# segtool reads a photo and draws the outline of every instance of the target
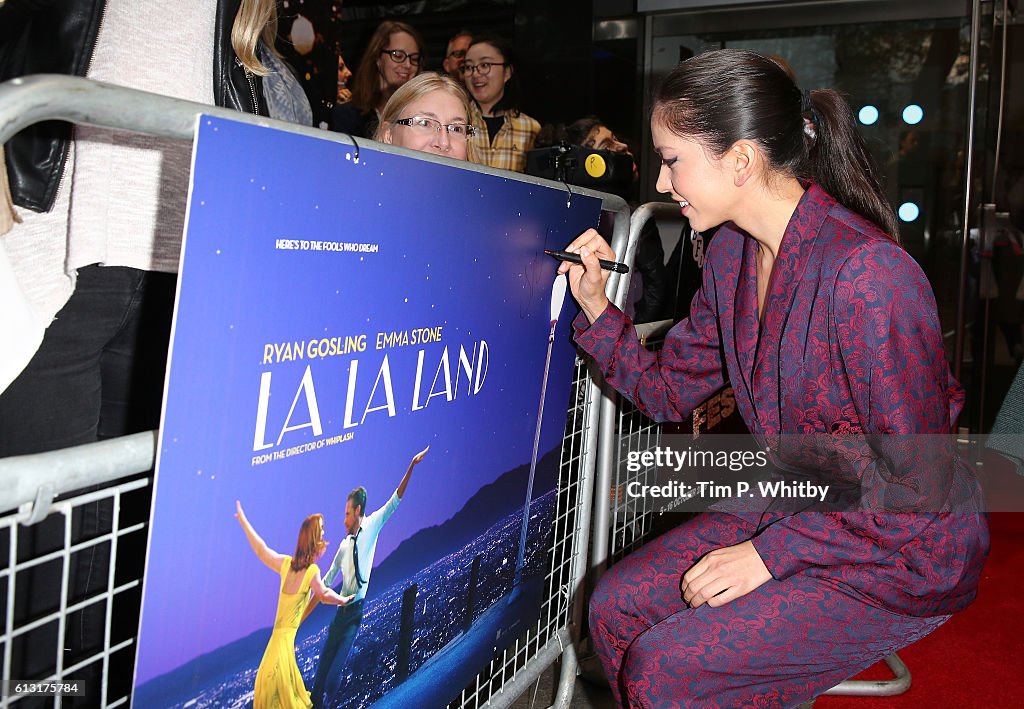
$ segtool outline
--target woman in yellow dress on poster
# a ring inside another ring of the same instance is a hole
[[[279,599],[272,633],[257,673],[255,685],[254,709],[308,709],[313,705],[296,662],[294,644],[296,632],[310,599],[310,590],[320,602],[336,605],[346,605],[354,596],[341,596],[323,584],[318,566],[314,562],[320,558],[326,549],[322,514],[311,515],[304,520],[300,529],[294,556],[282,555],[269,548],[247,519],[240,503],[236,501],[236,517],[242,526],[251,547],[262,562],[280,575]]]

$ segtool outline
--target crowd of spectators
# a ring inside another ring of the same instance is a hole
[[[496,168],[524,172],[526,165],[526,153],[533,148],[541,127],[539,122],[522,111],[520,85],[514,48],[508,41],[495,35],[478,36],[467,30],[458,30],[449,41],[439,70],[463,85],[471,97],[470,122],[475,128],[474,139],[469,142],[469,160]],[[400,87],[427,69],[426,47],[421,35],[415,28],[404,22],[385,20],[377,28],[364,51],[356,71],[351,92],[347,98],[340,95],[333,111],[330,129],[360,137],[372,138],[377,134],[382,110],[390,97]]]
[[[597,185],[598,189],[620,195],[635,208],[638,170],[634,150],[598,117],[585,115],[570,123],[542,123],[522,111],[523,97],[514,46],[502,37],[459,29],[450,37],[438,70],[465,87],[469,97],[469,122],[472,135],[457,144],[466,148],[463,158],[482,165],[520,172],[527,172],[527,153],[537,148],[559,145],[572,145],[628,156],[632,164],[632,174],[615,181]],[[330,127],[334,131],[391,142],[392,130],[382,131],[389,120],[410,120],[412,116],[383,116],[388,99],[409,81],[429,73],[425,44],[419,32],[408,23],[385,20],[375,30],[357,66],[349,99],[339,94]],[[675,267],[670,274],[665,262],[665,249],[654,221],[647,223],[640,241],[628,312],[640,323],[672,318],[677,301],[687,306],[694,290],[679,282],[679,275],[690,263],[686,228],[673,256]],[[429,130],[420,149],[441,154],[438,145],[430,144]],[[698,279],[691,274],[687,281],[694,285]]]

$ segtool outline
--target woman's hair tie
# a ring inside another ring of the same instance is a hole
[[[801,113],[803,116],[803,124],[804,132],[808,139],[812,141],[816,139],[819,122],[819,117],[817,112],[814,107],[811,96],[811,91],[804,89],[801,93]]]
[[[807,113],[813,110],[813,103],[811,97],[811,90],[802,90],[801,93],[801,109],[800,109],[802,113]]]

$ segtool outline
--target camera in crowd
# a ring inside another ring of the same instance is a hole
[[[633,160],[629,154],[583,147],[565,142],[561,142],[555,145],[528,151],[527,157],[526,174],[605,192],[619,193],[629,189],[633,181]]]

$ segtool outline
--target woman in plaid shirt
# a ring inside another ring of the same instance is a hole
[[[540,127],[537,121],[519,110],[519,84],[514,75],[514,60],[511,45],[498,37],[487,37],[474,40],[467,53],[465,62],[461,69],[464,81],[473,98],[470,120],[476,129],[476,134],[469,144],[469,160],[496,168],[524,172],[526,164],[526,152],[532,148]]]

